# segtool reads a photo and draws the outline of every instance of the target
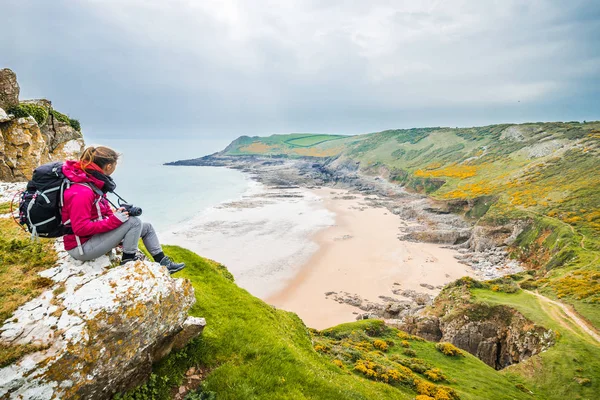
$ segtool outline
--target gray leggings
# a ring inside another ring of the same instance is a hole
[[[154,229],[150,223],[143,222],[137,217],[131,217],[118,228],[104,233],[93,235],[89,240],[82,244],[83,255],[80,254],[78,247],[67,251],[74,258],[81,261],[87,261],[95,259],[107,253],[118,245],[123,241],[123,253],[135,253],[138,249],[138,242],[141,237],[145,246],[152,256],[162,252],[162,249]]]

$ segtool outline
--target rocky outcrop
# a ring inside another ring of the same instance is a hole
[[[8,108],[19,104],[18,98],[19,88],[14,73],[8,69],[0,70],[0,181],[22,181],[30,179],[34,169],[41,164],[52,161],[78,157],[84,146],[84,142],[82,134],[67,123],[58,119],[51,113],[52,107],[51,102],[44,99],[23,101],[22,103],[44,108],[49,114],[45,121],[38,122],[31,116],[18,118],[6,112]]]
[[[41,273],[43,277],[53,280],[56,285],[37,298],[21,306],[0,329],[0,343],[4,346],[35,346],[38,350],[23,357],[13,364],[0,369],[0,399],[43,399],[58,398],[109,399],[114,393],[142,383],[150,374],[152,363],[169,353],[173,346],[181,347],[201,332],[205,322],[200,318],[188,318],[188,311],[195,301],[194,291],[189,281],[171,278],[167,270],[156,263],[141,261],[111,268],[109,258],[105,256],[90,262],[79,263],[62,251],[59,255],[58,265]]]
[[[514,243],[519,234],[521,234],[527,225],[526,221],[518,220],[508,225],[489,226],[485,225],[476,225],[473,229],[472,233],[467,243],[468,248],[474,251],[481,252],[499,247],[508,246]]]
[[[502,305],[489,305],[471,301],[468,289],[464,286],[451,286],[445,288],[435,300],[432,306],[420,315],[410,315],[401,319],[387,320],[388,324],[431,341],[449,342],[462,349],[476,356],[494,369],[501,369],[524,360],[547,349],[556,342],[556,333],[552,330],[536,325],[516,310]]]
[[[25,180],[30,178],[33,169],[42,163],[47,162],[49,158],[47,147],[38,125],[33,117],[19,118],[0,125],[0,171],[0,180],[9,181]]]
[[[15,106],[19,104],[19,98],[20,88],[17,82],[16,74],[12,70],[5,68],[0,70],[0,108],[5,110],[11,107]]]
[[[553,331],[534,324],[517,311],[506,306],[486,306],[477,304],[452,319],[442,319],[440,326],[442,334],[440,341],[450,342],[476,356],[490,366],[496,369],[501,369],[524,360],[547,349],[554,344],[556,337]],[[483,312],[487,314],[484,318],[471,320],[469,312]],[[484,310],[475,310],[483,306]]]

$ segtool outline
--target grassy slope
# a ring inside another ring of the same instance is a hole
[[[335,365],[328,354],[321,354],[314,350],[310,332],[295,314],[273,308],[234,284],[225,268],[212,261],[204,259],[187,250],[168,245],[167,251],[177,259],[187,262],[187,268],[176,275],[192,280],[198,301],[191,311],[192,315],[206,317],[207,325],[202,337],[182,352],[172,354],[154,368],[155,377],[148,384],[125,396],[126,399],[147,398],[169,398],[170,386],[179,384],[186,369],[198,365],[211,371],[205,379],[203,390],[216,392],[219,399],[413,399],[416,395],[415,388],[410,385],[390,384],[368,380],[348,367],[341,368]],[[439,367],[451,380],[447,385],[453,388],[465,399],[476,399],[478,393],[503,393],[504,399],[528,398],[507,379],[471,355],[453,361],[436,350],[431,342],[415,342],[414,347],[420,357]],[[338,331],[365,331],[370,325],[379,321],[338,326]],[[378,357],[373,348],[359,353],[358,358]],[[396,330],[387,328],[379,337],[394,337]],[[401,347],[397,346],[389,353],[400,352]]]
[[[598,372],[600,368],[600,345],[567,319],[560,318],[562,311],[555,306],[543,303],[531,293],[524,291],[510,294],[481,289],[471,289],[476,300],[488,303],[508,305],[518,310],[529,319],[543,326],[559,332],[560,337],[556,345],[547,351],[518,364],[506,368],[503,372],[507,377],[522,379],[526,386],[541,398],[548,399],[594,399],[600,391],[600,383]],[[577,382],[578,378],[591,379],[588,387]]]
[[[600,170],[600,122],[586,124],[570,123],[525,124],[518,126],[523,141],[516,141],[503,138],[506,125],[467,129],[437,129],[408,131],[390,131],[370,135],[369,139],[351,147],[344,153],[347,157],[361,161],[361,167],[368,170],[383,164],[389,171],[391,180],[400,175],[402,183],[410,185],[415,178],[428,179],[441,179],[446,183],[431,195],[440,199],[475,198],[486,195],[498,196],[498,200],[480,223],[503,223],[517,218],[534,222],[518,239],[512,251],[514,256],[538,271],[539,284],[547,294],[568,301],[596,327],[600,327],[600,274],[598,270],[600,254],[600,175],[589,172]],[[566,146],[558,152],[535,158],[530,158],[529,153],[539,145],[550,141]],[[398,170],[409,174],[407,179]]]
[[[339,155],[346,144],[355,140],[353,137],[338,135],[298,134],[286,134],[282,135],[274,135],[267,137],[242,137],[238,139],[223,152],[228,155],[283,155],[287,157],[300,157],[304,156],[315,157],[329,157]]]
[[[424,191],[436,198],[444,200],[467,199],[490,196],[498,199],[481,220],[480,224],[497,224],[519,219],[532,222],[511,250],[514,256],[538,272],[538,287],[547,295],[572,304],[576,310],[596,326],[600,325],[600,175],[591,171],[600,171],[600,122],[582,123],[539,123],[515,125],[497,125],[473,128],[430,128],[403,130],[391,130],[327,142],[312,146],[314,155],[327,154],[331,150],[342,159],[358,160],[364,172],[383,175],[387,178],[415,190]],[[254,143],[286,142],[283,137],[253,138]],[[269,154],[286,153],[279,146],[268,149]],[[544,156],[542,146],[556,146]],[[256,154],[260,154],[260,146],[255,144]]]

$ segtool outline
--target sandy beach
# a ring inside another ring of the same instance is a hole
[[[386,208],[376,208],[367,206],[363,197],[359,195],[349,195],[346,191],[325,188],[312,191],[323,199],[324,207],[336,215],[335,225],[318,232],[313,238],[319,247],[294,278],[289,281],[285,289],[265,300],[271,304],[283,309],[295,312],[311,327],[321,329],[356,319],[357,308],[337,301],[324,294],[331,292],[348,292],[374,302],[382,302],[379,295],[400,300],[406,299],[393,293],[393,289],[413,290],[434,296],[441,290],[436,287],[466,275],[473,276],[471,268],[458,262],[454,257],[456,251],[436,244],[407,242],[396,239],[403,221],[397,216],[389,213]],[[420,284],[431,285],[434,289],[428,289]]]
[[[257,182],[251,182],[250,187],[241,198],[210,208],[174,229],[158,232],[163,243],[180,245],[208,258],[215,260],[227,266],[234,276],[237,284],[259,298],[265,299],[283,289],[288,281],[296,275],[304,264],[318,248],[317,243],[311,239],[319,231],[334,224],[335,214],[323,207],[320,197],[306,189],[274,189]]]
[[[203,256],[216,260],[227,266],[240,286],[274,306],[297,313],[308,326],[319,329],[354,320],[361,310],[325,293],[340,292],[359,296],[371,302],[385,303],[381,296],[401,301],[408,299],[391,291],[411,290],[435,296],[443,285],[462,276],[474,274],[470,267],[460,263],[454,257],[457,251],[435,244],[406,242],[398,239],[401,227],[408,223],[382,207],[376,207],[363,196],[337,189],[323,188],[310,190],[301,188],[287,189],[270,188],[254,181],[251,187],[242,198],[207,210],[174,230],[159,233],[164,242],[184,246]]]

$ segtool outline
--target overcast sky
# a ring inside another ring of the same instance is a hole
[[[85,131],[97,136],[234,138],[242,134],[255,135],[290,132],[323,132],[353,134],[387,129],[432,126],[475,126],[502,122],[600,120],[600,2],[596,0],[431,0],[394,1],[288,0],[260,1],[242,0],[0,0],[0,67],[9,67],[17,73],[23,98],[50,98],[56,108],[80,120]]]

